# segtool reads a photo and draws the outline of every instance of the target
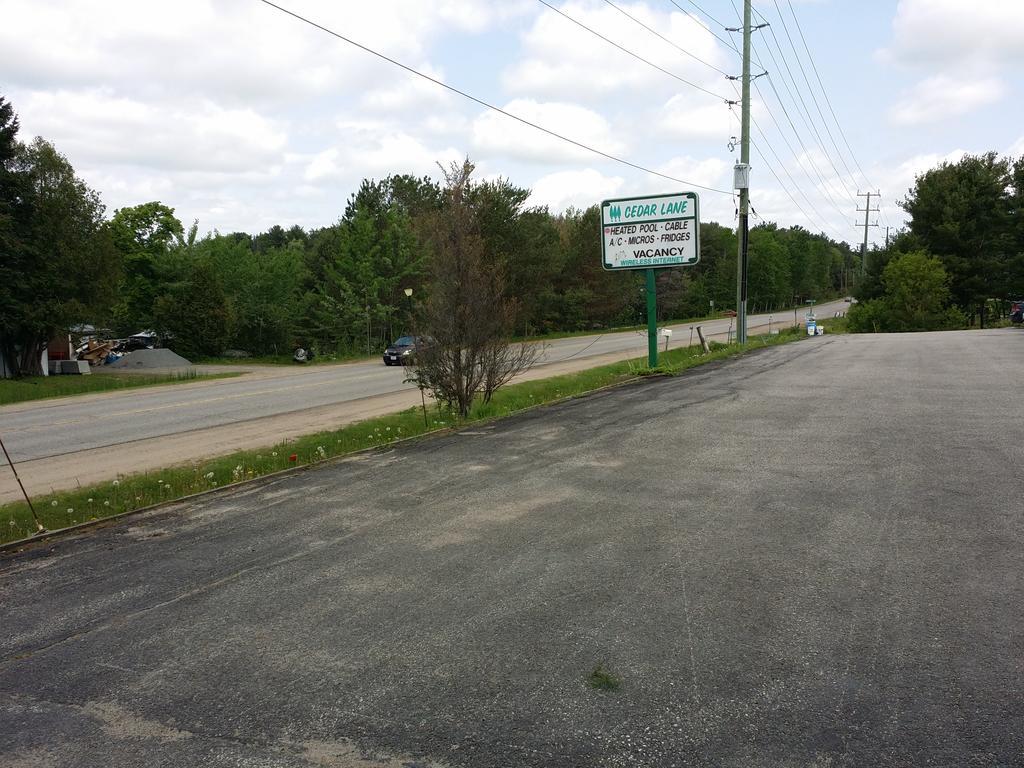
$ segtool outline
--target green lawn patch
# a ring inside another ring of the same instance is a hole
[[[236,373],[200,375],[193,371],[168,374],[118,374],[102,372],[85,375],[71,375],[43,376],[0,380],[0,405],[43,399],[150,386],[193,382],[199,380],[233,377],[242,374]]]
[[[509,385],[499,390],[488,405],[478,404],[466,421],[428,405],[425,419],[420,407],[360,422],[336,430],[317,433],[263,449],[245,451],[159,471],[122,476],[113,481],[73,491],[56,493],[32,499],[45,528],[55,530],[155,505],[290,469],[369,449],[387,446],[399,441],[466,424],[496,419],[536,406],[572,397],[647,375],[673,375],[699,365],[740,355],[748,350],[802,339],[802,329],[787,329],[775,335],[752,337],[746,345],[712,343],[712,351],[704,355],[698,347],[676,349],[660,355],[658,369],[648,369],[645,360],[629,360],[560,376]],[[36,531],[27,504],[20,502],[0,506],[0,543],[25,538]]]
[[[825,328],[826,334],[850,334],[848,320],[847,316],[844,315],[840,317],[825,318],[818,321],[818,324]]]
[[[517,336],[513,340],[525,342],[558,340],[559,339],[613,334],[634,331],[646,331],[647,323],[640,324],[608,327],[585,330],[565,331],[555,331],[524,336]],[[658,322],[658,327],[688,324],[697,325],[715,320],[728,319],[726,314],[716,314],[707,316],[676,319],[663,319]]]

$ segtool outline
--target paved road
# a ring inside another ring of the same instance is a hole
[[[115,392],[88,399],[70,398],[0,408],[6,441],[15,462],[65,454],[130,441],[229,424],[416,388],[405,382],[401,367],[386,367],[377,359],[371,362],[301,368],[264,367],[258,375],[186,385]],[[646,332],[629,332],[553,340],[540,364],[552,364],[568,359],[585,359],[620,352],[625,355],[643,355],[646,350]],[[689,344],[689,326],[675,326],[675,345]],[[724,333],[731,323],[721,319],[703,324],[713,333]],[[846,305],[838,302],[819,309],[819,316]],[[752,317],[752,324],[766,323],[768,315]]]
[[[1006,330],[938,334],[826,337],[774,348],[672,380],[654,380],[531,412],[491,425],[354,459],[141,516],[0,560],[0,757],[3,766],[466,766],[1015,766],[1024,764],[1024,530],[1020,486],[1024,333]],[[622,681],[617,692],[592,691],[585,679],[599,663]]]

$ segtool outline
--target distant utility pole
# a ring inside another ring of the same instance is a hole
[[[858,212],[863,211],[865,214],[863,226],[864,230],[862,251],[861,272],[862,278],[866,273],[866,267],[868,247],[868,231],[869,227],[877,227],[881,226],[877,222],[869,223],[869,212],[878,212],[880,208],[871,208],[871,200],[872,196],[880,198],[880,192],[869,192],[865,193],[857,193],[857,197],[866,197],[866,205],[864,209],[857,209]]]
[[[735,166],[734,189],[739,189],[737,281],[737,334],[736,339],[738,343],[745,343],[747,338],[748,229],[749,193],[750,115],[751,13],[751,0],[744,0],[742,81],[741,114],[740,162]],[[742,31],[738,28],[726,29],[731,32]],[[752,28],[759,29],[768,24],[762,24]]]

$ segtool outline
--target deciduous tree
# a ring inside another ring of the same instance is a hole
[[[17,145],[3,172],[14,176],[14,186],[20,190],[15,209],[11,250],[5,253],[4,263],[13,279],[0,283],[1,333],[5,356],[14,369],[25,375],[41,374],[40,357],[51,337],[75,324],[95,321],[111,304],[120,271],[120,259],[103,216],[104,209],[98,194],[77,177],[71,164],[49,143],[39,137],[28,145]]]
[[[854,304],[849,311],[850,328],[855,332],[897,332],[942,330],[960,327],[965,323],[961,312],[950,305],[949,277],[940,260],[922,251],[894,255],[883,271],[881,280],[884,290],[882,297]]]
[[[1019,243],[1024,226],[1019,215],[1014,215],[1021,195],[1019,188],[1022,179],[1018,164],[990,152],[979,156],[967,156],[955,163],[946,162],[920,175],[902,204],[911,217],[910,230],[927,250],[939,258],[950,277],[952,296],[957,305],[971,315],[978,311],[983,325],[985,301],[990,298],[1009,298],[1014,286],[1020,283]]]
[[[161,272],[161,261],[166,259],[171,248],[183,244],[184,228],[174,214],[174,209],[155,201],[116,210],[110,222],[111,236],[122,257],[122,276],[112,320],[121,333],[133,333],[151,327],[154,321],[153,310],[157,298],[166,289]]]
[[[416,350],[417,362],[413,377],[419,385],[431,391],[437,400],[467,416],[479,392],[487,402],[496,389],[533,363],[541,350],[537,345],[510,345],[509,338],[515,323],[517,302],[506,294],[501,266],[487,252],[479,218],[479,210],[471,202],[473,165],[468,160],[447,168],[443,207],[425,230],[433,255],[431,282],[421,330],[430,339]]]

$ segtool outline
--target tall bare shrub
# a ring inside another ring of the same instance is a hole
[[[424,230],[425,239],[432,250],[431,284],[420,327],[421,341],[416,352],[416,365],[412,378],[422,387],[430,390],[438,401],[466,418],[478,394],[487,403],[498,388],[535,363],[542,350],[540,345],[511,344],[509,338],[515,325],[517,302],[507,296],[505,279],[495,259],[489,258],[476,213],[468,197],[474,165],[468,159],[442,169],[445,179],[443,208],[429,219]]]

